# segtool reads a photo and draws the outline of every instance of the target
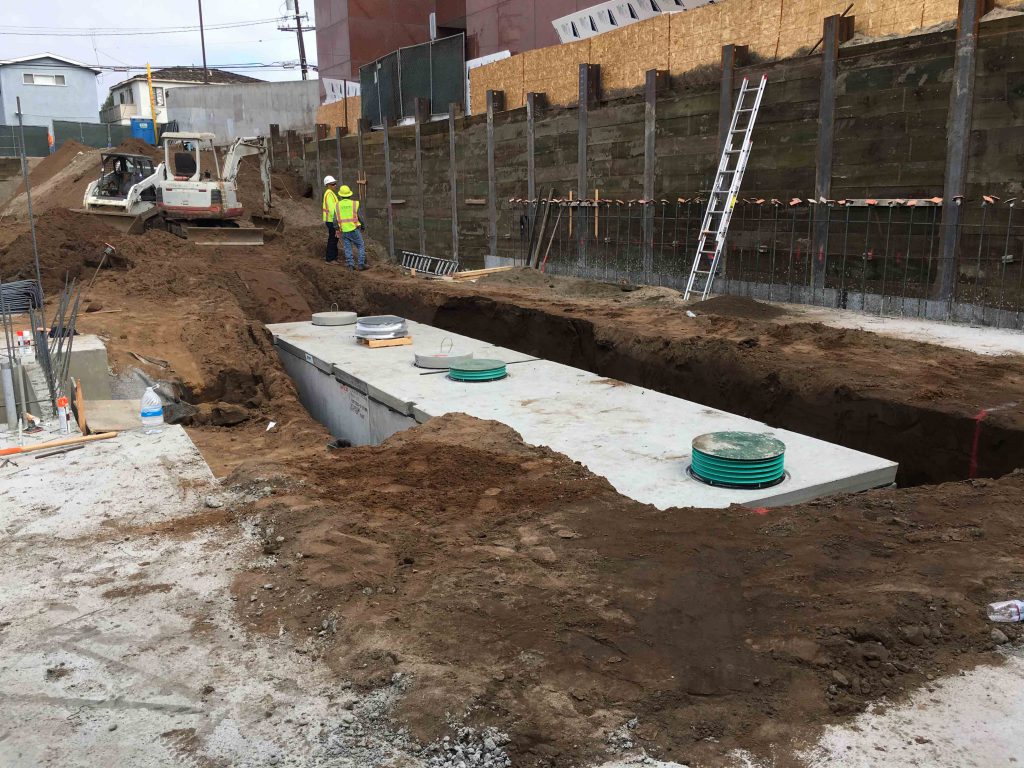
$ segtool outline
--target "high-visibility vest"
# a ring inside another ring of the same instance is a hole
[[[324,191],[322,212],[323,218],[323,222],[335,222],[335,211],[338,199],[336,192],[329,187]]]
[[[352,232],[358,227],[358,217],[359,201],[349,198],[339,198],[337,206],[337,221],[342,232]]]

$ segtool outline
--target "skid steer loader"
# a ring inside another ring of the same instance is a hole
[[[281,230],[282,220],[271,215],[270,157],[264,137],[237,138],[225,153],[222,165],[218,166],[212,133],[170,132],[163,135],[164,160],[154,168],[151,159],[140,155],[113,152],[103,153],[101,177],[89,185],[84,196],[83,208],[86,213],[102,216],[123,231],[135,233],[151,227],[160,227],[200,245],[262,245],[266,237]],[[241,158],[258,154],[263,193],[263,213],[250,215],[255,227],[243,227],[238,224],[245,211],[238,198],[236,179]]]

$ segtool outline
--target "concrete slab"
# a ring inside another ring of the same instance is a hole
[[[36,460],[26,457],[0,471],[0,657],[0,764],[7,768],[125,766],[136,768],[176,768],[184,766],[356,765],[331,758],[353,717],[353,696],[342,690],[326,666],[308,656],[307,639],[252,637],[239,626],[230,589],[235,572],[260,556],[256,538],[229,518],[230,525],[184,525],[181,530],[162,531],[151,526],[218,510],[205,509],[204,497],[222,492],[197,450],[181,427],[165,427],[158,435],[134,431],[59,458]],[[227,511],[233,498],[221,496]]]
[[[955,676],[940,678],[912,695],[908,701],[896,705],[883,701],[874,704],[851,723],[829,726],[818,742],[800,756],[807,768],[824,768],[841,765],[850,768],[898,768],[902,766],[946,766],[960,768],[986,768],[1019,764],[1021,747],[1024,742],[1024,697],[1020,694],[1024,681],[1024,650],[1016,648],[1007,653],[1006,663],[1000,666],[982,666]]]
[[[305,322],[269,326],[285,364],[310,412],[338,436],[355,444],[375,444],[402,427],[447,413],[460,412],[505,423],[520,433],[527,443],[548,446],[567,455],[608,479],[619,492],[662,509],[675,506],[725,507],[735,503],[757,506],[778,506],[845,491],[857,491],[888,484],[894,481],[897,465],[892,462],[701,405],[496,346],[419,323],[409,323],[413,346],[370,350],[355,343],[352,327],[324,328]],[[787,480],[771,489],[751,490],[713,488],[687,474],[691,440],[699,434],[722,430],[769,432],[786,443]],[[414,353],[438,349],[445,339],[451,339],[456,350],[508,362],[509,377],[493,383],[456,383],[443,374],[414,368]],[[406,417],[389,432],[378,428],[385,410]]]
[[[917,318],[880,316],[846,310],[791,304],[780,304],[789,317],[780,319],[779,322],[818,322],[833,327],[863,330],[885,336],[969,351],[977,354],[994,356],[1005,355],[1024,355],[1024,332],[1012,329],[964,325]]]

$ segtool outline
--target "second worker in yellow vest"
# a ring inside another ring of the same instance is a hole
[[[346,185],[341,185],[336,210],[336,221],[341,231],[341,238],[347,266],[351,269],[356,269],[356,265],[353,255],[353,247],[358,253],[358,269],[366,270],[365,246],[361,231],[365,226],[359,201],[354,199],[352,190]]]
[[[323,179],[325,188],[322,203],[322,211],[323,221],[328,232],[325,260],[329,263],[336,263],[338,259],[338,242],[336,218],[338,198],[335,188],[337,183],[333,176],[328,175]]]

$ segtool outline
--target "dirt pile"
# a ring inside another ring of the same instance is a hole
[[[30,177],[33,212],[37,215],[55,209],[80,208],[87,185],[98,177],[100,170],[100,151],[79,145],[75,142],[66,142],[55,154],[43,160],[33,171]],[[9,201],[2,211],[2,215],[23,219],[27,216],[28,198],[22,187]]]
[[[711,314],[720,316],[745,319],[766,320],[779,318],[786,314],[784,310],[746,297],[730,296],[716,296],[704,301],[694,303],[689,307],[693,312]]]
[[[164,158],[164,153],[160,147],[154,146],[141,139],[133,137],[129,137],[112,150],[103,150],[105,151],[127,153],[144,155],[152,159],[155,163],[162,162]]]
[[[565,766],[601,755],[611,734],[636,717],[632,739],[656,756],[709,766],[736,747],[765,755],[820,723],[860,710],[871,699],[924,684],[932,677],[970,662],[998,661],[982,606],[990,600],[1024,589],[1024,570],[1007,565],[1004,543],[1020,533],[1018,507],[1024,476],[909,491],[883,491],[759,513],[750,509],[657,511],[621,497],[603,480],[560,454],[526,446],[507,427],[458,415],[433,420],[380,445],[313,457],[301,477],[255,505],[269,554],[266,567],[240,577],[235,590],[243,613],[254,626],[269,633],[290,632],[304,651],[321,657],[344,678],[369,688],[387,683],[398,672],[412,679],[398,716],[424,741],[447,731],[446,713],[466,711],[471,725],[492,725],[511,734],[516,765]]]
[[[44,289],[48,292],[59,291],[69,280],[82,278],[89,274],[86,264],[102,254],[106,243],[115,233],[96,219],[61,208],[55,208],[38,216],[36,222],[36,237]],[[35,278],[31,233],[24,232],[0,250],[0,274],[7,280]],[[131,263],[128,254],[120,254],[119,264],[128,267]],[[136,243],[126,245],[126,250],[136,251]]]
[[[67,140],[55,152],[42,160],[29,174],[29,182],[33,189],[41,186],[66,168],[77,155],[95,152],[94,149],[73,140]],[[16,194],[24,193],[24,184],[18,186]]]

